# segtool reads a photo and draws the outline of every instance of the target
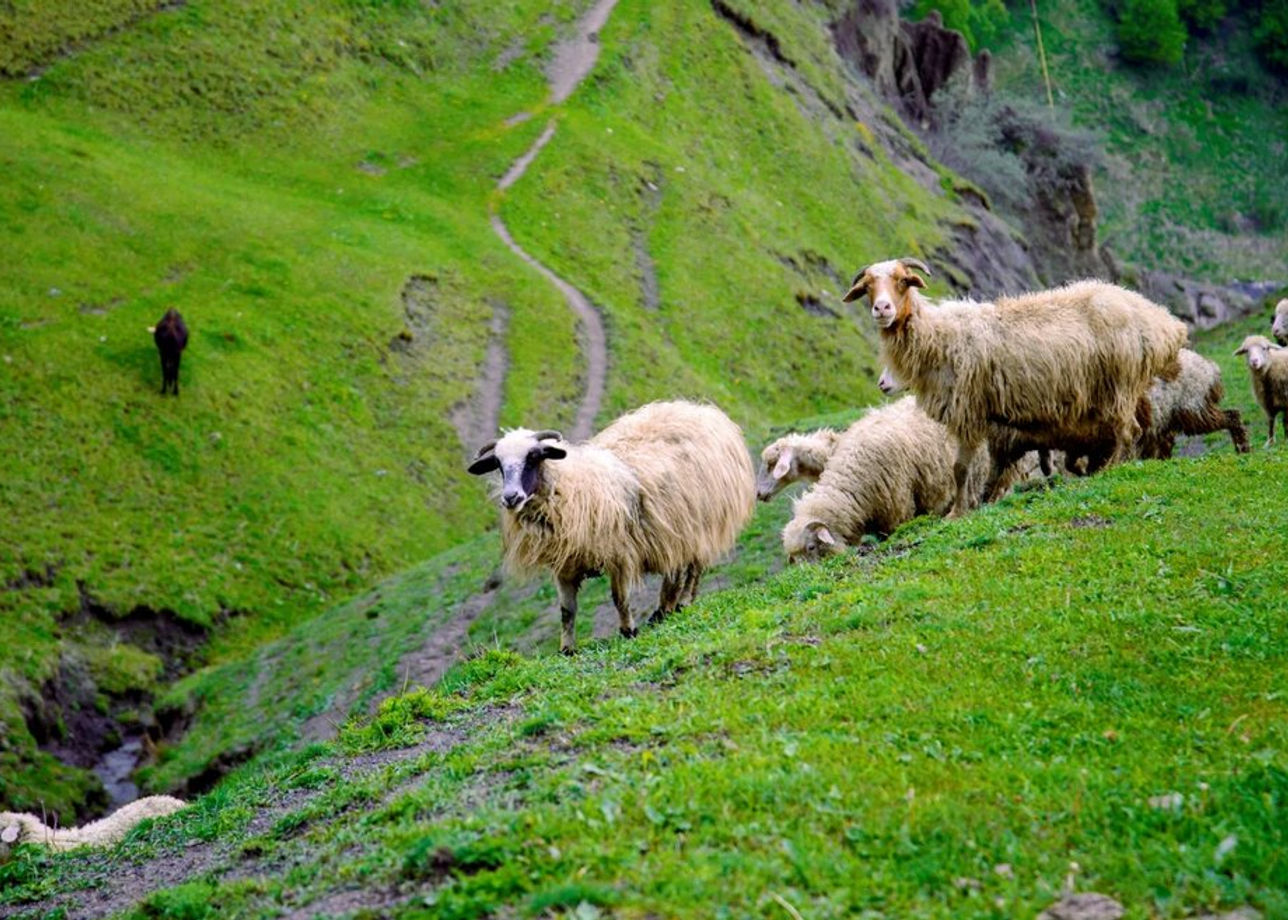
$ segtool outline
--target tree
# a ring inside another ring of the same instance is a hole
[[[1119,49],[1125,59],[1142,63],[1170,65],[1178,63],[1183,54],[1187,38],[1187,31],[1179,16],[1176,0],[1126,0],[1121,12],[1118,30]]]

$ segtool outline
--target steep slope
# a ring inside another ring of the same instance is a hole
[[[550,108],[545,69],[587,5],[463,3],[449,7],[252,0],[232,6],[198,1],[138,18],[102,4],[111,26],[67,30],[52,16],[40,46],[70,53],[41,57],[32,79],[0,85],[0,154],[9,180],[0,207],[7,258],[0,275],[12,296],[0,309],[0,438],[15,447],[0,493],[8,527],[0,542],[0,682],[5,802],[71,814],[92,790],[34,747],[74,743],[65,713],[94,709],[148,723],[147,697],[184,667],[233,659],[386,574],[477,534],[490,524],[480,489],[459,468],[472,434],[498,422],[570,426],[584,388],[582,336],[559,293],[492,234],[490,216],[499,213],[518,243],[584,293],[605,318],[609,369],[600,419],[654,396],[713,398],[749,426],[865,402],[873,395],[873,346],[833,301],[854,260],[891,252],[951,252],[960,239],[989,234],[1014,249],[1006,230],[959,195],[960,186],[845,69],[831,47],[826,8],[781,4],[764,12],[776,36],[739,5],[619,3],[603,30],[597,71],[565,104]],[[158,399],[156,358],[144,329],[175,304],[193,327],[179,399]],[[158,647],[99,654],[130,644],[121,617],[187,623],[206,637],[178,658]],[[496,182],[554,117],[559,131],[526,176],[497,198]],[[59,702],[65,674],[81,675],[79,697]],[[81,745],[111,743],[112,727]]]
[[[763,583],[716,594],[632,642],[591,643],[576,659],[489,652],[453,670],[439,693],[416,691],[388,703],[374,721],[347,726],[337,747],[321,746],[241,770],[189,811],[139,832],[113,852],[55,857],[24,847],[1,870],[0,916],[62,908],[69,917],[177,917],[549,915],[743,915],[975,917],[1032,916],[1068,891],[1100,891],[1124,903],[1133,916],[1200,916],[1248,906],[1271,918],[1287,912],[1283,813],[1288,797],[1288,713],[1282,691],[1288,602],[1276,579],[1288,506],[1278,454],[1223,452],[1195,460],[1133,464],[1049,491],[1020,496],[959,521],[916,521],[877,554],[794,568]]]

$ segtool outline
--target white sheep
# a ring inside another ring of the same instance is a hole
[[[1224,429],[1228,431],[1237,452],[1249,452],[1248,435],[1238,410],[1219,408],[1224,392],[1219,365],[1188,349],[1179,351],[1180,373],[1172,382],[1157,377],[1148,394],[1150,417],[1138,444],[1138,456],[1147,459],[1167,459],[1172,456],[1176,434],[1199,435]]]
[[[1277,303],[1274,313],[1271,330],[1274,337],[1279,345],[1288,347],[1288,298],[1284,298]]]
[[[1285,436],[1288,437],[1288,349],[1272,342],[1267,337],[1254,335],[1245,338],[1235,355],[1246,355],[1254,395],[1267,416],[1269,425],[1269,436],[1265,446],[1270,447],[1275,441],[1275,418],[1282,413]]]
[[[755,480],[750,457],[739,428],[716,407],[678,401],[652,403],[623,416],[583,445],[566,443],[558,432],[517,429],[481,449],[468,471],[476,475],[499,471],[502,534],[507,564],[513,571],[551,570],[557,581],[562,616],[561,651],[570,655],[574,651],[578,588],[588,576],[607,574],[622,636],[635,637],[637,629],[628,604],[629,591],[647,574],[663,575],[660,602],[650,621],[658,621],[695,597],[703,570],[730,548],[755,509]]]
[[[1104,282],[1083,281],[1057,289],[984,303],[947,302],[927,311],[918,290],[926,285],[916,271],[929,272],[921,262],[909,259],[875,263],[859,273],[844,298],[847,303],[867,294],[881,336],[883,356],[896,377],[907,384],[926,413],[946,426],[960,448],[953,472],[957,488],[951,514],[960,515],[972,506],[966,480],[976,452],[986,441],[990,423],[1040,435],[1046,446],[1085,444],[1091,470],[1130,456],[1141,429],[1136,413],[1155,377],[1173,378],[1177,371],[1177,354],[1187,338],[1186,327],[1160,307],[1135,293]]]
[[[122,840],[128,832],[143,820],[168,815],[187,807],[187,803],[171,796],[160,795],[141,798],[125,805],[107,817],[78,828],[63,828],[49,827],[37,816],[27,813],[0,812],[0,841],[6,844],[27,843],[40,844],[55,850],[67,850],[85,846],[110,846]]]
[[[844,431],[815,486],[794,501],[792,518],[781,534],[789,561],[813,561],[836,552],[870,534],[883,536],[920,514],[940,514],[947,510],[954,496],[953,464],[958,450],[944,427],[924,414],[911,396],[871,411]],[[987,472],[987,455],[982,451],[977,454],[971,482],[977,489]]]
[[[764,448],[761,454],[762,462],[757,477],[757,496],[760,501],[768,501],[785,488],[798,481],[817,482],[842,435],[830,428],[824,428],[808,433],[791,433],[779,438]]]

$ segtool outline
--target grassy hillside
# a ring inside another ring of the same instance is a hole
[[[549,110],[543,68],[585,4],[294,4],[286,0],[198,1],[148,10],[136,4],[64,5],[5,34],[6,71],[31,75],[0,84],[0,229],[8,256],[0,270],[0,439],[11,446],[0,501],[8,526],[0,540],[0,751],[6,803],[70,813],[82,783],[36,752],[21,707],[63,668],[84,669],[101,685],[110,679],[75,611],[108,619],[160,610],[209,629],[208,661],[232,660],[388,574],[479,534],[490,524],[481,489],[460,470],[466,450],[449,418],[474,392],[493,328],[504,330],[503,424],[567,425],[583,382],[578,330],[557,292],[494,238],[487,217],[498,210],[521,243],[587,293],[606,317],[610,356],[606,415],[658,395],[714,398],[748,426],[862,403],[872,397],[873,345],[837,310],[802,310],[836,293],[852,261],[888,251],[922,251],[945,240],[945,226],[971,221],[938,184],[928,190],[899,172],[877,136],[817,105],[847,90],[819,9],[783,4],[770,18],[794,64],[766,63],[753,43],[701,1],[666,6],[622,0],[603,32],[598,70],[566,105]],[[174,304],[193,328],[179,399],[160,400],[155,352],[145,329]],[[504,197],[494,183],[552,118],[559,130],[528,176]],[[116,689],[150,694],[162,664],[154,658]]]
[[[1222,283],[1238,279],[1272,279],[1288,282],[1288,189],[1280,178],[1288,154],[1288,86],[1282,76],[1267,72],[1253,52],[1253,21],[1246,11],[1233,15],[1211,34],[1192,37],[1181,63],[1174,67],[1130,65],[1118,58],[1114,19],[1102,0],[1037,4],[1057,106],[1079,127],[1094,133],[1105,156],[1096,175],[1101,239],[1121,258],[1151,269],[1161,268]],[[997,89],[1003,94],[1046,105],[1029,6],[1022,4],[1013,7],[1010,25],[994,46]]]
[[[1282,682],[1288,648],[1288,601],[1278,579],[1288,502],[1280,450],[1237,456],[1225,449],[1194,460],[1132,464],[1049,491],[1015,496],[958,522],[917,520],[878,553],[790,569],[764,582],[717,593],[633,642],[591,643],[576,659],[491,652],[455,669],[438,693],[415,692],[385,706],[376,721],[346,726],[337,747],[319,746],[242,770],[188,812],[137,833],[117,851],[56,857],[25,847],[1,871],[9,911],[34,917],[78,901],[140,917],[323,915],[421,917],[597,915],[1032,916],[1069,888],[1113,895],[1136,917],[1183,917],[1248,905],[1270,918],[1288,916],[1284,810],[1288,801],[1288,720]]]

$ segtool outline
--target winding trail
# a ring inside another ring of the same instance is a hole
[[[579,323],[579,336],[586,359],[586,385],[570,436],[574,441],[589,438],[603,399],[608,364],[607,341],[602,316],[585,295],[521,247],[499,215],[499,196],[515,184],[553,137],[558,126],[552,119],[530,148],[518,157],[497,183],[498,199],[494,200],[490,220],[493,231],[506,246],[559,290]],[[617,0],[599,0],[578,23],[575,36],[557,47],[547,75],[551,94],[548,104],[556,105],[565,101],[592,70],[599,53],[598,32],[606,22]],[[525,119],[514,116],[507,123],[516,124]]]

